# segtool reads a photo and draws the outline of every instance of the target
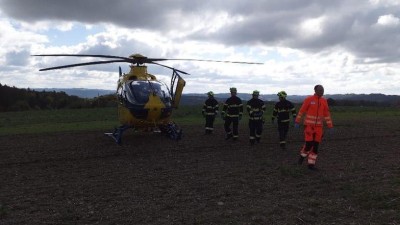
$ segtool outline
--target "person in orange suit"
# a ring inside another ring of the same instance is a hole
[[[315,166],[318,153],[318,147],[321,141],[323,135],[323,131],[324,121],[329,129],[333,129],[333,125],[330,113],[328,104],[326,99],[322,97],[324,93],[324,89],[322,85],[316,85],[314,88],[315,93],[311,96],[308,96],[304,101],[295,120],[295,128],[298,128],[304,115],[304,122],[303,120],[305,143],[300,152],[300,156],[298,162],[300,166],[303,162],[305,158],[307,158],[308,168],[312,170],[316,170]]]

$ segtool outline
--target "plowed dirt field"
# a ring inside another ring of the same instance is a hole
[[[249,145],[247,124],[244,120],[240,125],[240,137],[239,141],[225,140],[222,125],[217,125],[213,135],[204,135],[203,126],[184,126],[184,138],[180,141],[172,141],[158,134],[126,132],[122,146],[118,146],[109,138],[98,132],[60,133],[43,135],[13,135],[0,137],[0,225],[15,224],[400,224],[400,121],[386,120],[369,122],[361,119],[337,122],[335,132],[329,136],[324,137],[317,162],[318,171],[309,171],[305,165],[297,165],[298,152],[302,143],[302,132],[291,128],[286,151],[279,148],[276,128],[266,124],[261,143],[254,146]]]

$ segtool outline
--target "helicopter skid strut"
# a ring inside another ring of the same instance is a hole
[[[174,123],[169,123],[165,126],[161,128],[160,126],[161,130],[157,129],[152,131],[155,133],[165,133],[167,137],[168,137],[173,140],[180,140],[182,137],[182,129],[181,129]],[[134,128],[133,126],[129,125],[122,125],[117,128],[115,128],[114,132],[110,133],[103,133],[107,136],[111,137],[118,145],[122,145],[122,136],[124,131],[130,128]]]
[[[133,126],[129,125],[122,125],[117,128],[116,127],[113,133],[103,133],[106,135],[114,139],[115,142],[119,145],[121,145],[122,141],[122,136],[124,131],[130,128],[133,128]]]

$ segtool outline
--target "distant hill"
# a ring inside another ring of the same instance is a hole
[[[378,93],[374,93],[372,94],[336,94],[330,95],[328,94],[324,96],[327,99],[331,98],[337,102],[348,105],[361,105],[373,102],[378,103],[381,105],[384,103],[388,105],[400,105],[400,95],[386,95]],[[73,96],[77,96],[81,98],[93,98],[105,95],[113,94],[116,92],[113,90],[96,89],[74,88],[36,88],[33,90],[39,91],[54,92],[64,92],[68,95]],[[185,105],[196,105],[203,104],[207,97],[206,94],[191,93],[187,93],[182,96],[180,104]],[[260,95],[261,99],[268,102],[275,102],[279,100],[276,94],[266,94],[264,95]],[[300,103],[308,96],[304,95],[289,95],[287,99],[295,103]],[[224,102],[229,96],[230,98],[230,93],[217,93],[214,97],[220,102]],[[247,93],[238,93],[238,95],[244,102],[252,98],[251,94]]]
[[[336,94],[332,95],[323,95],[327,99],[332,99],[338,102],[344,102],[348,105],[362,105],[367,103],[379,103],[379,105],[386,105],[382,103],[386,103],[388,105],[393,105],[400,106],[400,95],[370,94]],[[184,94],[181,100],[181,104],[186,105],[194,105],[203,104],[207,97],[206,94],[197,94],[194,93],[190,94]],[[287,99],[295,103],[301,103],[308,96],[304,95],[290,95]],[[261,99],[268,102],[274,102],[278,101],[278,97],[274,94],[267,95],[260,95]],[[215,94],[215,98],[220,102],[224,102],[231,95],[228,93],[218,93],[220,94]],[[251,94],[243,93],[238,93],[238,95],[242,100],[246,101],[252,98]],[[349,104],[350,101],[353,104]],[[373,105],[375,104],[368,104]]]
[[[331,98],[337,100],[343,100],[362,101],[383,102],[391,102],[398,101],[400,98],[400,96],[398,95],[386,95],[377,93],[375,94],[354,94],[334,95],[328,95],[324,96],[327,98]]]
[[[183,95],[181,100],[182,104],[198,104],[198,102],[204,102],[208,96],[205,94],[188,93]],[[268,95],[260,95],[260,99],[264,100],[265,101],[277,101],[278,99],[277,95],[275,94],[270,94]],[[214,95],[214,96],[218,101],[222,102],[224,101],[231,96],[230,93],[219,93]],[[287,99],[294,102],[301,102],[307,96],[291,96]],[[252,97],[252,95],[247,93],[238,93],[237,96],[241,98],[244,101],[250,100]]]

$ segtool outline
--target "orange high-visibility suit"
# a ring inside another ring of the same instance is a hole
[[[295,121],[296,123],[300,123],[303,116],[304,116],[304,128],[305,144],[302,148],[300,152],[301,158],[300,164],[304,158],[308,156],[308,165],[314,166],[316,162],[318,151],[318,146],[321,141],[323,134],[323,122],[325,122],[328,128],[332,128],[333,126],[332,120],[330,114],[328,104],[326,99],[315,94],[312,96],[310,96],[305,99],[300,109]]]

